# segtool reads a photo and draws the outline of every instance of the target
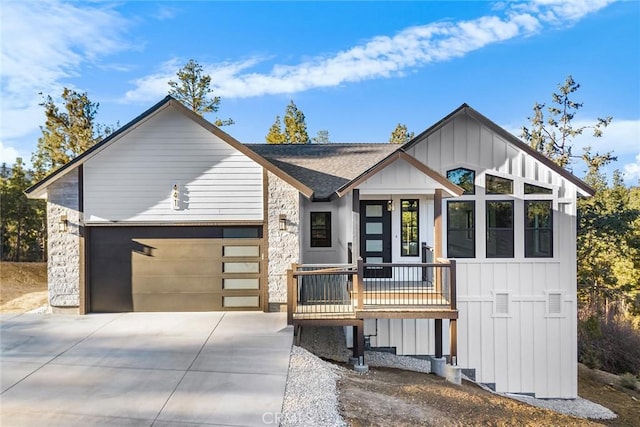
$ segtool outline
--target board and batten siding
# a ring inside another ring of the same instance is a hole
[[[168,106],[147,118],[87,161],[84,166],[84,214],[86,223],[133,222],[247,221],[263,220],[263,180],[262,167],[227,143],[172,107]],[[172,191],[175,184],[178,188],[179,200],[177,210],[172,207]]]
[[[476,201],[476,259],[457,259],[458,311],[458,366],[475,369],[477,381],[494,385],[497,392],[534,393],[538,398],[575,398],[577,394],[576,208],[577,189],[573,184],[471,117],[460,113],[407,151],[417,159],[445,176],[448,170],[465,167],[476,171],[476,195],[460,198]],[[365,324],[365,333],[371,336],[371,345],[395,347],[398,354],[433,354],[433,320],[378,320]],[[553,258],[524,258],[524,216],[523,199],[545,199],[553,201],[554,253]],[[514,200],[514,258],[485,258],[485,201],[492,200]],[[509,196],[484,195],[484,178],[487,173],[514,180],[514,194]],[[553,188],[553,195],[523,195],[524,182]],[[446,257],[446,200],[443,204],[443,244]],[[447,337],[443,349],[448,350]],[[445,337],[449,328],[444,325]]]

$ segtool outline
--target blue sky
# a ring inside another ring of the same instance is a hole
[[[167,95],[167,82],[192,57],[212,75],[214,90],[223,98],[217,117],[234,119],[236,124],[224,129],[242,142],[262,142],[276,115],[282,115],[291,98],[305,114],[311,137],[324,128],[334,142],[386,142],[397,123],[405,123],[412,132],[421,132],[465,102],[516,135],[529,116],[534,102],[549,102],[551,94],[569,73],[582,85],[574,99],[585,104],[576,117],[576,125],[592,123],[599,116],[613,116],[613,122],[602,139],[579,138],[574,152],[581,153],[580,146],[591,145],[597,152],[613,149],[619,160],[611,167],[623,170],[628,184],[637,184],[640,177],[640,1],[610,2],[606,0],[503,2],[213,2],[123,1],[117,2],[1,1],[1,86],[0,161],[12,163],[18,155],[28,161],[37,144],[44,118],[39,92],[57,97],[65,86],[87,92],[91,100],[101,103],[97,122],[123,125]]]

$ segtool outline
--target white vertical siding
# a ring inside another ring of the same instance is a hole
[[[444,175],[449,170],[464,166],[476,171],[476,195],[468,199],[476,201],[476,259],[458,259],[457,279],[459,316],[458,325],[458,365],[475,369],[477,381],[495,384],[498,391],[534,393],[539,397],[573,398],[577,396],[576,326],[576,256],[575,252],[576,202],[576,186],[475,120],[462,114],[455,117],[408,151],[415,158]],[[553,199],[554,257],[540,259],[524,258],[524,205],[522,199]],[[485,200],[491,199],[514,200],[514,257],[509,259],[486,259],[485,254]],[[433,353],[433,321],[414,320],[415,327],[402,321],[405,332],[402,340],[391,341],[391,321],[378,321],[375,342],[398,347],[407,354],[415,348],[426,348]],[[515,193],[510,196],[484,196],[484,176],[486,172],[515,180]],[[510,310],[508,316],[495,316],[494,311],[494,296],[495,292],[508,292],[510,300]],[[547,293],[562,292],[562,315],[548,315],[547,310]],[[554,188],[553,196],[524,196],[523,182]],[[446,201],[443,205],[445,250],[446,256]],[[427,325],[427,333],[414,333],[418,324]],[[418,341],[409,345],[407,337],[414,335]],[[448,344],[442,348],[448,351]]]
[[[85,222],[131,221],[156,222],[263,220],[263,203],[262,190],[263,184],[262,167],[172,107],[168,106],[142,122],[86,162],[84,166],[84,194]],[[178,184],[180,193],[179,210],[171,209],[171,191],[174,184]]]

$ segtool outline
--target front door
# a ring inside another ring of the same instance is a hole
[[[360,252],[365,263],[391,263],[391,213],[387,208],[387,201],[374,201],[367,200],[361,201],[360,210]],[[364,278],[390,278],[392,273],[391,267],[367,267],[364,271]]]

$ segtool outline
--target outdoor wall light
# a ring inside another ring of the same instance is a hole
[[[287,222],[286,215],[284,214],[280,214],[279,217],[279,229],[283,231],[287,229]]]
[[[388,200],[387,205],[387,210],[390,212],[394,210],[394,204],[393,200]]]
[[[62,215],[59,220],[58,225],[58,231],[61,232],[66,232],[68,229],[68,219],[66,215]]]

